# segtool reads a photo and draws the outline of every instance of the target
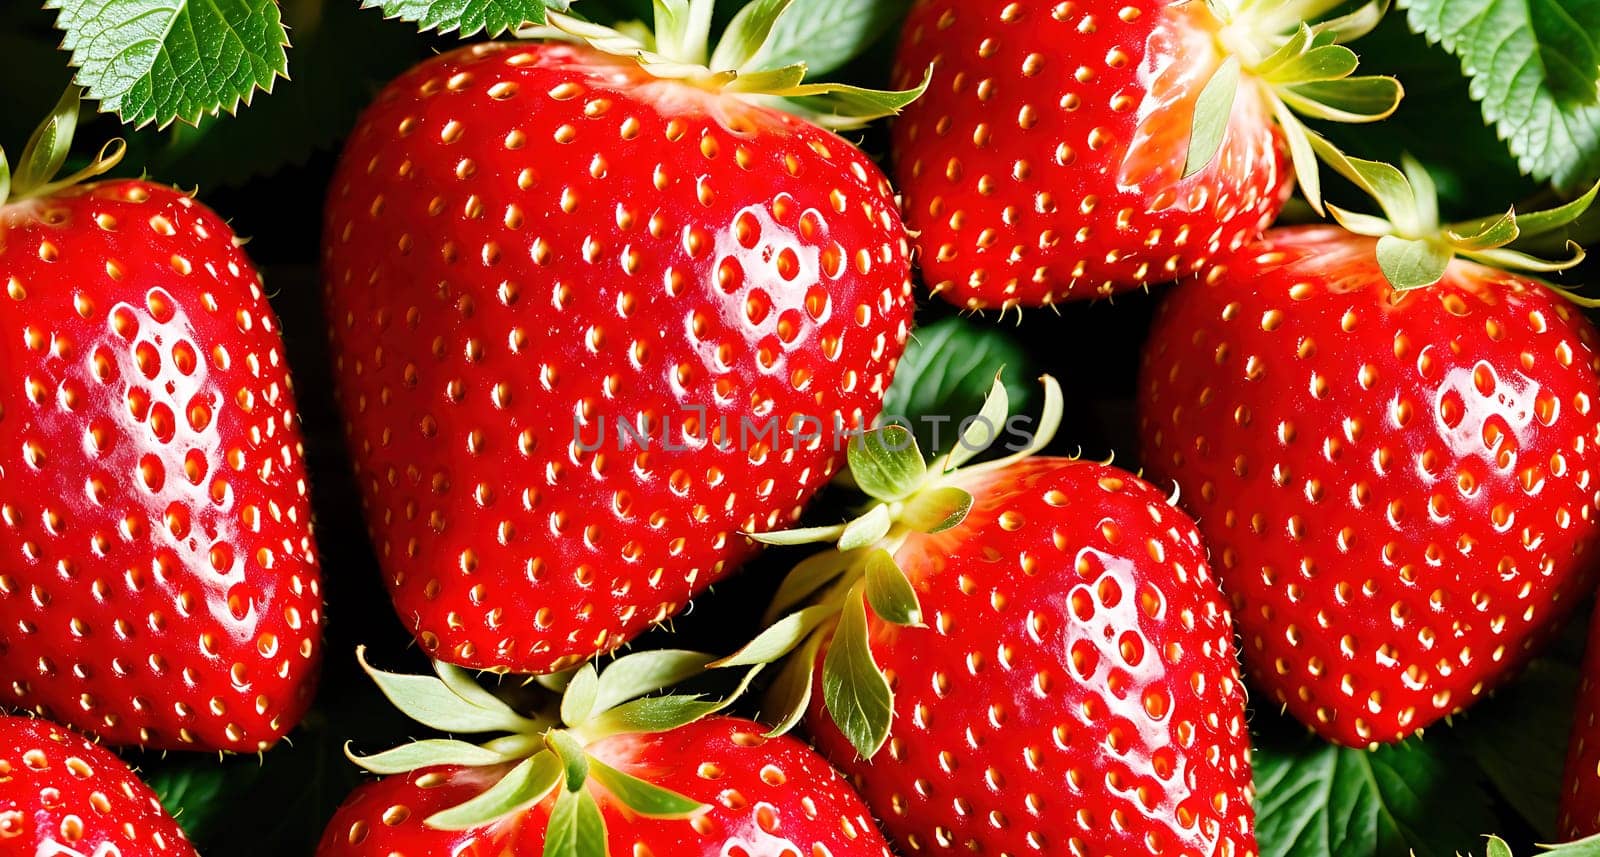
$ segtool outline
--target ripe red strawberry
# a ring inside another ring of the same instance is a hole
[[[904,27],[894,78],[899,84],[917,80],[931,63],[936,68],[928,96],[907,108],[894,127],[894,167],[924,278],[934,292],[967,309],[1036,306],[1096,297],[1176,279],[1251,241],[1275,219],[1291,190],[1290,154],[1309,198],[1316,202],[1318,186],[1308,133],[1287,107],[1321,118],[1365,122],[1388,114],[1399,97],[1399,85],[1382,78],[1345,78],[1306,86],[1285,56],[1350,51],[1330,44],[1362,33],[1378,15],[1364,13],[1305,32],[1288,4],[1244,4],[1232,22],[1218,19],[1223,3],[1122,0],[1112,5],[1034,0],[974,4],[948,0],[918,0]],[[1365,115],[1340,99],[1347,90],[1371,93],[1388,108]],[[1213,107],[1199,120],[1202,91],[1215,79]]]
[[[1328,226],[1277,230],[1226,264],[1173,291],[1159,313],[1146,348],[1139,390],[1144,464],[1158,480],[1174,480],[1199,523],[1240,622],[1245,662],[1260,689],[1328,739],[1356,747],[1398,740],[1473,702],[1514,672],[1588,590],[1600,528],[1596,513],[1600,431],[1591,412],[1600,394],[1595,328],[1546,284],[1450,255],[1454,249],[1499,265],[1519,257],[1491,246],[1575,215],[1577,209],[1484,221],[1470,240],[1433,224],[1430,187],[1420,211],[1393,218],[1402,234],[1377,241]],[[1430,270],[1397,288],[1385,278],[1413,276],[1390,252],[1419,244]]]
[[[96,857],[194,857],[195,851],[151,791],[117,756],[63,727],[38,719],[0,715],[0,854],[30,857],[89,855]]]
[[[41,188],[60,161],[20,182],[44,152],[29,152],[9,203],[0,209],[0,316],[9,380],[0,391],[0,546],[10,556],[0,576],[0,705],[31,709],[114,743],[159,748],[256,752],[272,745],[298,722],[312,696],[321,640],[321,595],[299,429],[279,329],[258,275],[225,221],[181,191],[142,180]],[[78,107],[74,93],[53,121]]]
[[[737,568],[753,549],[741,533],[786,525],[834,471],[841,455],[830,436],[795,442],[790,426],[859,426],[876,417],[908,333],[912,312],[905,236],[888,182],[861,151],[815,125],[745,100],[710,77],[689,81],[654,78],[633,60],[570,44],[475,45],[425,62],[389,85],[348,142],[330,193],[325,242],[326,291],[341,399],[370,526],[398,612],[429,654],[460,665],[527,672],[557,671],[625,643]],[[592,34],[594,27],[555,15],[571,29]]]
[[[316,857],[428,857],[447,854],[517,857],[697,857],[827,855],[834,857],[889,857],[889,850],[866,808],[844,779],[810,748],[790,737],[767,738],[764,725],[711,713],[721,705],[679,697],[652,697],[589,713],[563,728],[540,720],[508,723],[514,734],[483,746],[508,748],[506,761],[496,763],[489,751],[458,742],[449,750],[417,744],[359,762],[390,771],[382,759],[410,751],[403,768],[421,762],[424,756],[470,758],[463,750],[487,754],[476,766],[425,764],[359,788],[342,806],[326,830]],[[604,704],[618,703],[617,695],[651,691],[659,680],[621,690],[606,681],[646,659],[687,654],[654,652],[618,661],[598,682]],[[588,769],[575,785],[561,785],[563,764],[575,759]],[[670,708],[675,714],[645,727],[641,715]],[[544,772],[521,778],[519,758],[538,752],[524,767]],[[707,658],[690,656],[685,662],[690,672],[701,670]],[[562,712],[569,715],[574,692],[569,689]],[[499,799],[471,802],[501,788]],[[506,783],[533,782],[514,791]]]
[[[777,683],[780,698],[797,688],[818,748],[858,782],[863,796],[905,853],[1255,855],[1247,725],[1229,615],[1192,521],[1149,484],[1110,465],[1048,457],[998,462],[948,474],[942,465],[875,495],[905,510],[881,540],[799,565],[785,590],[792,595],[819,583],[820,567],[842,576],[818,601],[779,623],[749,648],[779,652],[808,638]],[[852,473],[868,487],[856,447],[851,447]],[[944,503],[955,515],[923,513]],[[820,663],[820,679],[812,692],[810,675]],[[753,660],[748,650],[729,662]]]

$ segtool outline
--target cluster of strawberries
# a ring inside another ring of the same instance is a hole
[[[892,853],[1256,855],[1242,659],[1254,688],[1329,740],[1359,748],[1402,739],[1473,703],[1515,673],[1591,589],[1600,539],[1600,364],[1595,331],[1567,293],[1522,273],[1562,268],[1506,246],[1566,226],[1594,195],[1554,210],[1441,225],[1426,171],[1346,157],[1296,117],[1369,122],[1393,111],[1398,83],[1358,76],[1346,40],[1370,29],[1381,9],[1262,31],[1282,10],[1261,0],[1221,13],[1203,4],[922,0],[904,25],[893,93],[805,82],[804,64],[766,68],[761,44],[787,4],[757,0],[707,53],[709,2],[661,2],[651,39],[551,10],[544,42],[478,44],[423,62],[382,91],[349,140],[327,198],[323,267],[335,372],[367,523],[400,619],[437,666],[434,677],[367,671],[407,715],[446,735],[355,760],[383,777],[353,794],[327,829],[318,857],[435,857],[439,855],[866,857]],[[0,216],[0,316],[13,369],[0,397],[0,705],[49,718],[0,717],[0,854],[184,855],[193,849],[126,765],[74,729],[116,746],[257,753],[283,739],[309,707],[321,652],[322,594],[296,413],[276,316],[228,224],[183,193],[145,181],[57,182],[78,100],[74,92],[23,155]],[[1174,281],[1144,351],[1139,448],[1154,484],[1110,465],[1043,455],[1064,405],[1052,379],[1026,448],[983,456],[1012,417],[1003,384],[931,461],[901,427],[872,429],[912,329],[914,260],[930,290],[970,310],[1036,308]],[[783,581],[760,636],[729,656],[646,650],[594,666],[734,572],[760,544],[828,543]],[[1600,830],[1600,681],[1583,699],[1563,827],[1573,836]],[[710,668],[768,688],[762,723],[722,713],[732,701],[665,692]],[[843,467],[868,502],[849,522],[793,530],[809,499]],[[892,113],[895,181],[831,131]],[[467,671],[536,675],[552,693],[549,711],[518,711]],[[1319,160],[1374,196],[1386,217],[1344,211],[1321,201]],[[1298,177],[1307,200],[1342,224],[1272,228]],[[817,750],[783,734],[803,721]]]

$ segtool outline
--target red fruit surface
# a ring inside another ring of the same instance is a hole
[[[1256,854],[1247,727],[1228,608],[1209,570],[1195,525],[1160,492],[1125,471],[1092,462],[1037,457],[965,481],[976,502],[962,524],[936,535],[912,534],[894,556],[917,590],[928,628],[908,628],[869,618],[872,654],[895,688],[894,720],[888,742],[871,762],[862,760],[824,712],[820,688],[813,696],[808,722],[821,750],[852,777],[903,853],[1047,854],[1068,857],[1155,855],[1242,857]]]
[[[754,547],[741,533],[784,527],[837,468],[845,441],[758,437],[766,422],[864,425],[877,415],[908,333],[912,307],[905,236],[887,181],[866,157],[842,139],[792,117],[645,75],[637,65],[571,45],[477,45],[424,62],[388,86],[351,136],[330,192],[325,240],[326,291],[341,399],[372,535],[399,613],[430,656],[466,666],[546,673],[620,646],[738,567]],[[648,450],[617,428],[648,425]]]
[[[932,64],[934,77],[926,95],[905,109],[892,129],[895,172],[925,283],[952,303],[971,309],[1047,305],[1161,283],[1202,269],[1211,258],[1253,240],[1275,219],[1293,186],[1285,146],[1260,83],[1244,76],[1220,150],[1208,166],[1184,179],[1195,99],[1225,57],[1215,37],[1219,25],[1204,3],[1122,0],[1115,4],[1042,2],[964,3],[957,0],[918,0],[904,27],[893,80],[897,87],[915,85]]]
[[[736,718],[715,716],[666,733],[616,736],[591,745],[588,752],[608,765],[708,805],[709,809],[690,819],[645,818],[624,807],[598,785],[591,785],[607,825],[610,854],[631,857],[890,857],[890,851],[860,799],[828,764],[807,746],[792,738],[765,739],[766,726]],[[470,769],[435,768],[374,782],[355,791],[331,821],[316,857],[540,857],[553,796],[525,812],[470,832],[435,831],[422,823],[432,814],[475,797],[490,784],[489,772]]]
[[[278,325],[254,268],[223,219],[178,190],[141,181],[112,181],[0,207],[0,352],[8,371],[0,392],[0,544],[8,558],[0,567],[0,704],[37,711],[110,742],[158,748],[255,752],[273,744],[298,722],[312,696],[321,647],[321,592],[299,428]]]
[[[1398,740],[1469,704],[1515,671],[1587,590],[1594,564],[1600,429],[1593,411],[1600,390],[1594,328],[1555,292],[1530,280],[1457,259],[1437,285],[1397,294],[1382,277],[1370,240],[1328,226],[1276,230],[1232,261],[1173,291],[1158,314],[1145,352],[1139,391],[1143,461],[1157,481],[1176,480],[1187,508],[1196,516],[1240,624],[1245,662],[1259,689],[1330,740],[1355,746]]]
[[[152,792],[117,756],[65,728],[39,719],[0,715],[0,855],[7,857],[71,857],[195,857],[195,851]]]

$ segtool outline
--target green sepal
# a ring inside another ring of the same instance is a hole
[[[793,0],[752,0],[737,12],[724,30],[711,56],[709,67],[718,70],[727,69],[742,70],[758,57],[779,17],[789,8]],[[802,67],[800,81],[805,76]]]
[[[729,91],[760,93],[774,90],[791,88],[802,83],[807,72],[807,67],[802,63],[772,69],[741,73],[726,86]]]
[[[1437,230],[1437,224],[1424,224],[1420,220],[1415,193],[1402,172],[1390,164],[1347,156],[1320,135],[1310,134],[1309,138],[1319,157],[1375,200],[1393,225],[1394,234],[1416,237]]]
[[[1547,233],[1570,224],[1589,209],[1600,189],[1600,182],[1596,182],[1586,193],[1570,202],[1552,209],[1516,214],[1516,223],[1521,236],[1530,236]]]
[[[0,205],[4,205],[8,200],[10,196],[12,181],[11,172],[8,158],[6,156],[3,149],[0,149]]]
[[[1192,122],[1186,163],[1182,176],[1186,178],[1203,170],[1215,157],[1219,150],[1230,120],[1240,81],[1240,62],[1235,56],[1229,56],[1219,66],[1201,90],[1196,100]]]
[[[955,486],[945,486],[920,492],[908,502],[901,514],[900,521],[911,529],[928,534],[939,533],[959,525],[970,512],[975,500],[970,492]]]
[[[865,432],[852,439],[847,448],[847,458],[850,471],[859,489],[873,498],[886,501],[900,500],[914,492],[926,479],[927,467],[913,435],[905,426],[890,425],[879,429]]]
[[[1370,237],[1379,237],[1394,233],[1395,226],[1381,217],[1346,210],[1330,203],[1326,207],[1327,211],[1340,226],[1353,233]]]
[[[1009,394],[1002,380],[1003,367],[998,371],[978,412],[970,418],[957,443],[945,459],[939,471],[946,473],[958,468],[990,447],[998,439],[1010,413]]]
[[[848,551],[874,544],[886,536],[893,525],[893,519],[887,506],[879,504],[873,507],[865,514],[847,523],[837,543],[839,551]]]
[[[859,583],[847,594],[839,622],[824,660],[822,676],[824,703],[836,725],[862,758],[871,759],[887,740],[893,717],[893,695],[889,683],[874,661],[871,651],[865,599]]]
[[[1487,250],[1502,247],[1516,240],[1520,236],[1521,231],[1515,209],[1513,208],[1497,217],[1471,223],[1453,226],[1446,229],[1445,234],[1453,246],[1465,252]]]
[[[35,129],[20,156],[12,182],[19,195],[25,195],[51,181],[64,164],[69,154],[80,111],[82,91],[77,85],[69,85],[45,121]]]
[[[653,0],[655,23],[655,46],[657,51],[686,63],[704,64],[711,25],[714,0]]]
[[[1506,248],[1499,248],[1461,253],[1462,255],[1490,266],[1507,270],[1518,270],[1545,273],[1570,269],[1581,263],[1586,257],[1586,252],[1580,245],[1570,241],[1564,246],[1569,254],[1566,259],[1550,260]]]
[[[563,695],[560,706],[560,718],[569,727],[576,727],[588,720],[595,710],[599,681],[598,674],[591,663],[586,663],[573,674]]]
[[[595,759],[590,759],[592,776],[628,808],[641,815],[653,818],[678,819],[689,817],[708,808],[707,805],[670,790],[665,789],[611,767]]]
[[[931,64],[919,84],[911,89],[895,91],[877,90],[832,83],[803,84],[786,90],[765,93],[791,100],[792,111],[818,125],[832,130],[844,130],[862,127],[874,120],[895,115],[924,94],[931,81],[933,68]]]
[[[487,790],[466,802],[434,814],[425,820],[425,826],[441,830],[468,830],[489,824],[522,811],[544,799],[560,783],[562,765],[552,752],[542,752],[521,762]]]
[[[1273,112],[1283,130],[1290,154],[1292,166],[1301,194],[1318,214],[1324,213],[1321,189],[1319,162],[1311,140],[1312,133],[1289,109],[1280,99],[1272,99]]]
[[[1388,12],[1390,0],[1373,0],[1346,14],[1311,25],[1311,29],[1320,37],[1326,37],[1334,43],[1345,43],[1359,38],[1371,32]]]
[[[576,669],[568,669],[557,672],[532,676],[532,681],[546,690],[559,694],[564,693],[576,672]]]
[[[764,624],[770,625],[782,614],[804,601],[820,589],[846,572],[859,560],[859,556],[835,550],[828,550],[811,555],[794,566],[780,584],[763,619]]]
[[[1327,79],[1280,85],[1275,90],[1279,96],[1298,112],[1313,118],[1342,123],[1370,123],[1389,117],[1397,108],[1404,94],[1403,88],[1396,78],[1385,76],[1357,76],[1338,79]]]
[[[1063,397],[1058,383],[1051,375],[1045,374],[1039,378],[1044,388],[1044,400],[1032,439],[1025,447],[1004,457],[967,468],[965,473],[988,472],[1001,469],[1037,454],[1051,442],[1059,428],[1064,408]]]
[[[1271,71],[1263,71],[1258,66],[1257,73],[1271,81],[1286,81],[1298,83],[1344,79],[1350,76],[1358,68],[1359,60],[1355,52],[1341,45],[1329,44],[1309,49],[1279,63]]]
[[[697,721],[723,708],[723,703],[704,699],[698,696],[671,695],[673,696],[649,697],[630,701],[598,715],[586,726],[586,733],[599,736],[619,734],[644,734],[666,732]]]
[[[866,598],[874,613],[882,619],[897,625],[915,627],[922,627],[922,613],[918,596],[906,575],[889,552],[883,549],[875,549],[866,556],[864,564],[864,578]]]
[[[446,739],[429,739],[406,744],[387,751],[368,756],[356,756],[346,744],[346,756],[355,764],[372,773],[386,775],[405,773],[423,768],[445,765],[472,767],[481,767],[507,763],[517,757],[462,741]]]
[[[714,656],[686,650],[664,649],[634,653],[617,659],[600,672],[593,710],[603,712],[629,700],[662,690],[701,674],[712,661]]]
[[[777,737],[788,733],[805,717],[811,701],[818,654],[824,641],[823,634],[814,634],[802,647],[789,658],[764,697],[764,715],[775,714],[776,718],[766,737]]]
[[[789,546],[806,544],[832,542],[838,540],[845,532],[845,524],[755,533],[746,533],[747,537],[763,544],[779,546]]]
[[[1437,242],[1425,239],[1410,239],[1392,235],[1385,235],[1377,238],[1376,255],[1382,274],[1395,289],[1403,291],[1431,285],[1442,279],[1454,254],[1452,249]]]
[[[1280,78],[1279,70],[1301,56],[1311,48],[1315,33],[1310,26],[1302,23],[1287,40],[1282,43],[1279,47],[1259,62],[1255,63],[1251,69],[1252,74],[1264,80],[1276,80]]]
[[[455,667],[440,663],[434,664],[440,678],[391,673],[374,668],[366,660],[364,647],[357,647],[360,664],[388,699],[411,719],[440,731],[455,733],[518,732],[537,731],[542,724],[519,715],[503,702],[484,691],[462,694],[462,678],[465,674]],[[467,678],[465,684],[478,686]]]
[[[569,732],[562,730],[552,730],[545,734],[545,741],[550,750],[558,759],[562,766],[562,777],[567,791],[577,791],[582,788],[589,774],[589,766],[588,757],[583,745]]]
[[[607,831],[597,803],[587,788],[576,791],[564,791],[558,796],[547,824],[543,857],[608,857]]]
[[[768,627],[754,639],[732,655],[713,663],[713,667],[722,668],[750,666],[773,663],[781,659],[805,642],[820,625],[838,614],[838,606],[822,604],[808,607],[787,615]]]

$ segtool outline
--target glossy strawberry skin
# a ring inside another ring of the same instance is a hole
[[[1588,589],[1596,539],[1597,426],[1591,410],[1600,395],[1594,329],[1579,311],[1539,284],[1458,260],[1437,285],[1396,296],[1379,274],[1372,241],[1327,226],[1276,230],[1226,265],[1173,291],[1158,314],[1144,357],[1139,393],[1144,464],[1157,481],[1175,480],[1200,524],[1241,627],[1245,663],[1262,691],[1330,740],[1354,746],[1397,740],[1467,705],[1514,672]]]
[[[791,117],[645,77],[637,67],[571,46],[493,43],[429,60],[394,82],[365,116],[349,142],[328,200],[325,271],[339,388],[372,535],[401,618],[432,656],[471,667],[546,673],[623,644],[738,567],[754,548],[740,533],[785,527],[840,464],[844,440],[761,440],[763,423],[802,414],[822,424],[862,425],[876,416],[908,333],[912,310],[905,238],[887,182],[866,157],[840,139]],[[644,414],[651,429],[648,451],[617,429]]]
[[[141,181],[114,180],[0,208],[0,325],[8,380],[0,390],[0,550],[0,704],[37,711],[114,743],[168,749],[255,752],[272,745],[299,721],[312,696],[322,643],[320,581],[297,416],[276,319],[263,294],[261,280],[224,220],[182,192]]]
[[[590,746],[590,753],[613,767],[706,804],[710,808],[691,819],[650,819],[622,807],[598,786],[592,785],[607,824],[610,854],[664,857],[778,857],[827,854],[833,857],[890,857],[890,852],[862,802],[845,781],[812,750],[793,738],[766,739],[764,725],[736,718],[715,716],[666,733],[616,736]],[[478,795],[490,782],[485,772],[468,769],[435,768],[370,783],[351,795],[331,821],[316,857],[540,857],[553,796],[524,813],[472,832],[433,831],[422,823],[430,815]]]
[[[1221,148],[1209,166],[1183,179],[1195,99],[1224,57],[1214,37],[1218,25],[1203,3],[1127,0],[1113,5],[1032,1],[972,4],[949,0],[918,0],[904,27],[893,80],[897,86],[914,85],[931,65],[935,72],[927,95],[905,109],[892,128],[895,172],[925,283],[948,300],[967,309],[1047,305],[1166,282],[1202,269],[1210,258],[1254,239],[1275,219],[1292,188],[1285,144],[1260,85],[1245,76]]]
[[[180,828],[164,810],[153,792],[116,756],[66,728],[40,719],[0,715],[0,854],[27,857],[42,855],[116,855],[120,857],[196,857]]]
[[[1072,855],[1255,855],[1248,735],[1229,614],[1191,520],[1151,486],[1112,466],[1063,459],[1034,458],[966,483],[977,500],[964,523],[937,535],[913,535],[895,555],[918,592],[927,628],[903,628],[870,617],[872,654],[896,688],[894,720],[888,743],[871,762],[861,760],[826,714],[818,688],[807,720],[819,748],[855,781],[902,852]]]

